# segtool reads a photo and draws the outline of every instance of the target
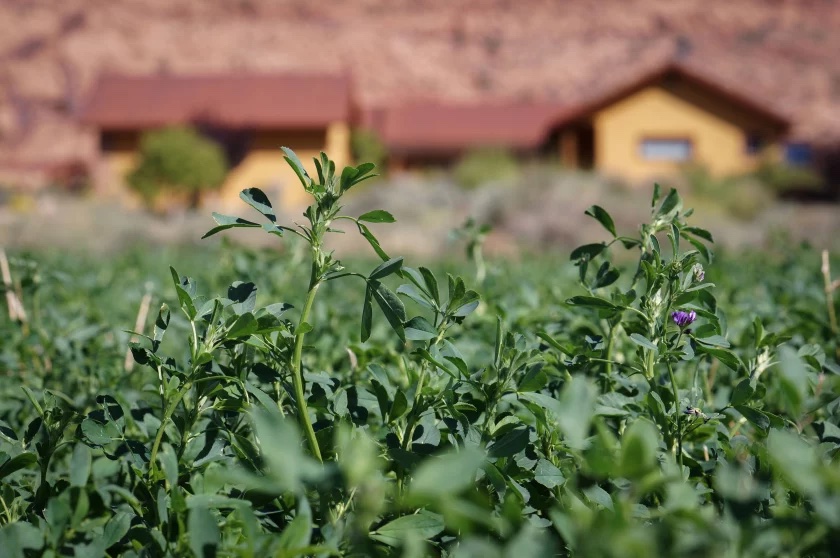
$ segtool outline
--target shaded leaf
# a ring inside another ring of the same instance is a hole
[[[37,462],[37,456],[33,453],[29,452],[25,452],[7,460],[0,465],[0,479],[1,479],[19,470],[27,467]]]
[[[546,459],[540,459],[534,471],[534,481],[550,489],[565,483],[565,478],[559,468]]]
[[[645,337],[637,333],[632,333],[629,337],[631,341],[640,346],[649,350],[654,351],[658,350],[657,346],[651,341]]]
[[[425,341],[433,339],[437,337],[438,333],[432,324],[422,316],[417,316],[408,321],[405,325],[405,336],[407,340]]]
[[[381,279],[396,272],[401,268],[403,261],[403,257],[396,257],[398,258],[393,258],[384,262],[375,268],[370,274],[368,278],[370,280],[376,280]]]
[[[376,223],[392,223],[397,220],[388,212],[383,210],[373,210],[362,215],[357,218],[361,221]]]
[[[397,518],[378,528],[369,535],[372,539],[390,546],[399,546],[406,538],[415,537],[425,541],[441,533],[444,529],[443,517],[437,514],[425,510],[421,510],[414,514]]]
[[[361,320],[361,341],[364,342],[368,340],[370,336],[372,324],[372,290],[369,285],[366,290],[363,305]]]
[[[267,218],[270,222],[275,223],[276,221],[276,216],[273,208],[266,194],[258,188],[248,188],[240,192],[240,198]]]
[[[588,296],[576,296],[567,300],[566,303],[572,305],[607,309],[612,310],[616,310],[619,308],[612,303],[604,299]]]
[[[392,328],[401,340],[405,342],[404,322],[406,318],[405,308],[402,302],[395,293],[380,283],[374,281],[370,283],[372,289],[369,289],[372,293],[373,298],[385,316]]]
[[[213,218],[218,225],[207,232],[202,237],[202,239],[209,237],[227,229],[236,228],[260,228],[259,224],[240,218],[215,213],[212,213]]]
[[[488,455],[492,458],[509,457],[518,453],[523,450],[527,446],[529,439],[530,429],[526,427],[514,429],[507,433],[488,447]]]
[[[730,399],[730,405],[734,407],[742,405],[750,400],[754,392],[754,390],[749,379],[745,379],[738,383],[738,384],[734,389]]]
[[[580,246],[573,250],[570,255],[570,260],[575,261],[585,257],[586,258],[591,260],[605,250],[607,246],[603,243],[595,243]]]
[[[207,507],[195,507],[190,512],[188,518],[188,535],[190,548],[196,557],[203,558],[212,558],[216,556],[218,546],[221,540],[221,536],[219,530],[216,519],[212,512]]]
[[[461,450],[429,458],[421,463],[414,473],[409,492],[411,497],[423,499],[453,496],[465,490],[474,484],[476,474],[484,461],[484,453],[476,447],[466,447]]]
[[[615,237],[617,236],[615,226],[613,220],[607,211],[597,205],[593,205],[585,211],[585,214],[594,218],[600,222],[604,227],[608,231]]]

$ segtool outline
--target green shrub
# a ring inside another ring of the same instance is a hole
[[[191,207],[196,207],[202,191],[220,187],[226,175],[227,167],[224,153],[218,144],[200,135],[193,129],[180,127],[174,127],[146,132],[141,140],[139,165],[128,175],[128,183],[143,198],[147,205],[152,205],[159,193],[168,192],[189,195]]]
[[[768,160],[763,160],[752,174],[756,179],[767,186],[776,193],[791,192],[806,192],[819,190],[824,187],[824,182],[821,176],[814,170],[806,167],[800,167]]]
[[[351,136],[351,149],[354,160],[370,162],[376,165],[377,168],[383,169],[388,156],[387,148],[377,133],[371,130],[362,128],[357,128],[352,131]]]
[[[464,188],[474,188],[491,181],[516,178],[520,172],[520,167],[519,163],[510,151],[499,147],[485,147],[474,149],[466,153],[454,169],[453,175],[457,183]]]
[[[774,195],[763,183],[750,175],[742,176],[733,175],[720,177],[712,175],[706,167],[697,164],[688,166],[683,169],[683,179],[693,195],[698,198],[713,201],[731,215],[739,219],[749,220],[754,218],[772,203]]]

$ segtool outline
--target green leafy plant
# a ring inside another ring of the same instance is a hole
[[[711,201],[734,217],[747,221],[753,219],[770,206],[773,200],[774,194],[770,186],[755,176],[747,175],[713,176],[706,167],[694,164],[683,169],[683,178],[686,182],[692,195],[697,199]]]
[[[493,228],[488,224],[480,225],[471,217],[466,220],[462,226],[452,232],[454,237],[465,241],[465,250],[467,258],[472,262],[475,267],[475,278],[477,283],[481,284],[484,280],[486,276],[487,270],[483,249],[486,238]]]
[[[838,539],[840,419],[836,329],[826,309],[831,276],[818,274],[818,252],[804,248],[712,258],[712,234],[694,226],[678,192],[655,189],[649,219],[631,234],[620,231],[606,208],[594,205],[585,212],[604,227],[604,239],[574,249],[570,265],[535,257],[510,266],[498,265],[476,291],[458,273],[475,273],[471,262],[444,273],[391,256],[370,228],[395,219],[382,209],[351,217],[341,212],[342,195],[374,172],[369,163],[338,171],[324,154],[316,158],[311,175],[290,150],[284,155],[313,199],[299,223],[282,223],[261,190],[246,189],[240,197],[260,215],[260,222],[218,214],[207,236],[238,228],[258,229],[306,247],[306,257],[225,243],[172,256],[193,278],[161,265],[158,252],[120,254],[105,264],[82,257],[9,257],[4,287],[16,299],[0,329],[0,548],[6,556],[520,556],[833,556]],[[368,241],[379,261],[340,260],[325,246],[344,224]],[[148,329],[134,314],[167,292]],[[137,366],[130,372],[124,363],[126,343]],[[469,237],[480,243],[481,228],[471,227]]]
[[[512,153],[505,149],[494,147],[472,149],[466,153],[457,164],[453,170],[453,176],[455,180],[461,187],[470,189],[478,187],[490,181],[515,179],[520,173],[520,165]]]
[[[388,259],[367,277],[358,274],[342,273],[344,269],[340,262],[324,249],[325,234],[332,232],[333,221],[344,219],[353,221],[360,232],[380,254],[384,255],[377,240],[363,222],[393,222],[393,216],[382,210],[371,211],[357,218],[340,215],[340,199],[353,186],[372,177],[373,163],[365,163],[357,167],[346,167],[339,176],[335,172],[335,165],[323,152],[315,162],[317,170],[317,181],[311,178],[296,155],[287,148],[283,148],[286,160],[292,167],[307,193],[313,196],[315,202],[304,211],[309,226],[285,226],[276,224],[276,217],[270,202],[263,192],[255,188],[243,191],[241,198],[264,216],[269,222],[261,227],[271,234],[282,236],[284,232],[295,234],[309,244],[311,261],[309,285],[298,323],[292,332],[291,346],[269,345],[274,355],[291,355],[286,364],[291,371],[299,422],[307,437],[311,451],[318,460],[322,460],[320,449],[308,415],[304,394],[303,375],[301,362],[305,335],[314,328],[308,321],[318,290],[324,282],[354,274],[368,282],[362,325],[363,331],[370,331],[370,298],[375,299],[396,331],[401,334],[404,311],[396,296],[381,284],[380,280],[400,270],[402,258]],[[260,227],[260,225],[243,219],[214,214],[218,226],[207,233],[206,237],[231,228],[243,228]]]
[[[167,192],[187,195],[193,208],[197,206],[201,192],[217,188],[223,183],[227,171],[224,153],[218,145],[189,128],[174,127],[151,131],[144,134],[141,140],[138,166],[128,175],[128,183],[144,200],[150,206],[159,194]]]
[[[777,194],[795,192],[811,192],[818,191],[825,186],[824,179],[812,169],[807,167],[799,167],[767,159],[763,159],[754,171],[753,176]]]
[[[387,148],[379,136],[375,131],[364,128],[355,128],[351,134],[351,148],[354,159],[358,161],[363,161],[371,163],[380,169],[384,169],[388,156]]]

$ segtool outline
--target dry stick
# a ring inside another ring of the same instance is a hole
[[[151,301],[151,294],[148,290],[144,295],[141,301],[134,327],[134,331],[138,334],[143,334],[144,327],[146,322]],[[124,363],[125,372],[132,372],[135,363],[130,348],[126,352]],[[130,340],[130,342],[134,342],[138,340],[138,335],[133,335]]]
[[[12,321],[19,321],[24,324],[27,320],[26,313],[14,290],[9,266],[7,257],[4,249],[0,247],[0,272],[4,284],[9,316]]]
[[[834,307],[833,291],[840,288],[840,278],[832,282],[831,277],[829,259],[829,254],[828,250],[823,250],[822,255],[822,270],[825,286],[825,293],[830,325],[835,337],[840,337],[840,331],[838,331],[838,326],[837,319]],[[836,358],[840,361],[840,342],[836,347]]]
[[[823,250],[822,255],[822,265],[821,270],[824,278],[826,302],[828,310],[830,324],[833,334],[838,335],[838,326],[837,319],[834,307],[833,291],[836,287],[838,282],[832,283],[830,271],[829,254],[828,250]]]

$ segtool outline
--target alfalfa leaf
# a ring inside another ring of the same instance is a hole
[[[593,205],[585,211],[585,214],[594,218],[600,222],[604,228],[610,232],[614,238],[617,236],[614,221],[607,211],[597,205]]]

